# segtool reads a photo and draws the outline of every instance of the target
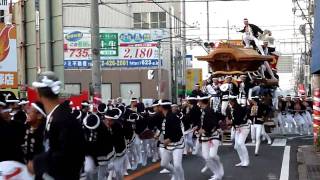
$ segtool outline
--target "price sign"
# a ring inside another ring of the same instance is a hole
[[[151,43],[133,44],[126,44],[122,43],[121,45],[120,43],[120,53],[119,58],[124,59],[158,59],[158,52],[157,43]]]
[[[157,67],[158,65],[159,54],[158,43],[152,40],[155,39],[159,39],[168,36],[161,31],[157,30],[136,30],[109,29],[105,30],[101,30],[100,37],[100,44],[101,48],[100,52],[101,58],[101,68],[125,67],[128,68],[153,67]],[[90,29],[66,29],[64,33],[64,65],[65,69],[90,69],[92,62],[91,40]]]
[[[65,58],[68,59],[73,59],[82,60],[80,59],[87,60],[91,55],[91,49],[82,49],[76,48],[78,49],[67,49],[65,52]]]

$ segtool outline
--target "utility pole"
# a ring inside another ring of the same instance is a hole
[[[95,102],[95,97],[100,99],[101,95],[101,78],[100,59],[100,42],[99,23],[99,13],[98,0],[91,0],[90,12],[91,14],[91,40],[92,60],[92,80],[93,92],[94,100]]]
[[[159,50],[158,55],[158,99],[160,100],[162,98],[161,95],[161,86],[162,76],[161,63],[162,65],[161,58],[161,43],[159,39],[158,46],[158,52]]]
[[[182,85],[185,96],[186,94],[186,27],[183,27],[187,25],[185,24],[183,25],[182,26],[182,37],[183,35],[182,42]],[[186,1],[184,0],[182,0],[182,22],[186,22]]]
[[[210,40],[210,32],[209,34],[210,30],[210,24],[209,9],[209,0],[207,0],[206,5],[207,3],[207,40],[209,44]]]

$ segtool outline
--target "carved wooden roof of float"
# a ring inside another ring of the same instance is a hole
[[[242,72],[251,71],[257,71],[260,66],[260,65],[264,63],[264,61],[269,61],[269,62],[273,61],[273,57],[271,56],[262,56],[252,49],[242,48],[242,47],[225,44],[224,44],[219,47],[206,56],[200,56],[196,57],[198,60],[203,61],[207,61],[211,67],[213,71],[238,71]]]

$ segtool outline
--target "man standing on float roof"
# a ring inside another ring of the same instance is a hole
[[[34,159],[28,163],[28,170],[37,176],[42,177],[50,177],[56,180],[78,180],[80,175],[80,171],[83,166],[84,158],[85,155],[84,150],[85,141],[83,132],[80,124],[76,118],[71,113],[70,107],[64,103],[60,104],[59,99],[59,95],[61,87],[61,83],[53,72],[48,72],[40,73],[38,80],[32,84],[37,90],[39,96],[39,100],[42,102],[47,113],[47,119],[44,136],[45,152],[34,157]]]
[[[238,32],[244,33],[243,40],[245,44],[245,48],[249,48],[250,46],[250,42],[253,40],[256,46],[262,54],[263,55],[265,55],[263,50],[259,43],[259,40],[257,39],[259,35],[259,33],[262,34],[263,32],[259,27],[253,24],[249,24],[249,22],[247,18],[244,18],[244,25],[245,25],[243,29]]]

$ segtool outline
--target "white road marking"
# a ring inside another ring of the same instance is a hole
[[[311,135],[301,135],[303,136],[300,135],[298,136],[289,137],[286,139],[291,140],[298,138],[304,138],[313,136]]]
[[[221,145],[224,146],[231,146],[234,144],[227,142],[225,142]],[[255,146],[255,144],[251,143],[247,143],[244,145],[249,146]]]
[[[286,144],[287,140],[285,139],[281,139],[278,138],[274,139],[274,140],[271,146],[286,146]]]
[[[281,170],[280,179],[278,180],[289,180],[289,175],[290,159],[290,151],[291,147],[289,146],[285,146],[283,156],[283,158]]]

